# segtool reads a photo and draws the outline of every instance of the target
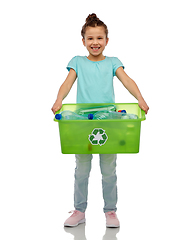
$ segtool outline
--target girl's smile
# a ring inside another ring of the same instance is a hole
[[[92,47],[90,48],[94,51],[97,51],[101,48],[99,47]]]
[[[98,47],[94,46],[95,47],[91,47],[93,54],[93,55],[97,53],[98,53],[101,48],[102,47]]]
[[[100,27],[96,26],[98,27],[87,27],[85,35],[85,38],[83,38],[83,43],[84,45],[87,49],[89,53],[88,59],[94,61],[99,61],[104,59],[103,52],[107,44],[109,39],[107,38],[104,30],[104,27]]]

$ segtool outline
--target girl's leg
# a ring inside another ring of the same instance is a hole
[[[75,209],[81,212],[85,212],[87,206],[88,188],[88,180],[91,168],[91,166],[92,154],[77,154],[75,155],[76,159],[75,178],[74,193],[74,205]]]
[[[104,213],[111,211],[115,211],[116,213],[117,207],[116,209],[117,199],[117,183],[116,168],[116,164],[117,154],[100,154],[100,164],[102,176],[102,186],[103,190],[104,206]]]

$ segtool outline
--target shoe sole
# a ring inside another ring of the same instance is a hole
[[[79,225],[80,224],[85,223],[86,219],[84,219],[80,220],[78,223],[74,224],[76,225],[64,224],[64,227],[75,227]]]
[[[121,226],[119,225],[115,226],[117,225],[106,225],[106,227],[111,228],[119,228]]]

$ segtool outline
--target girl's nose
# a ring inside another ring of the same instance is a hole
[[[97,44],[98,42],[97,38],[96,40],[95,38],[93,41],[93,44]]]

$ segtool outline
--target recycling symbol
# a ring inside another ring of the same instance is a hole
[[[100,146],[105,144],[108,138],[107,134],[104,132],[106,131],[100,128],[95,128],[89,136],[89,141],[90,141],[92,145],[97,145],[99,144]]]

